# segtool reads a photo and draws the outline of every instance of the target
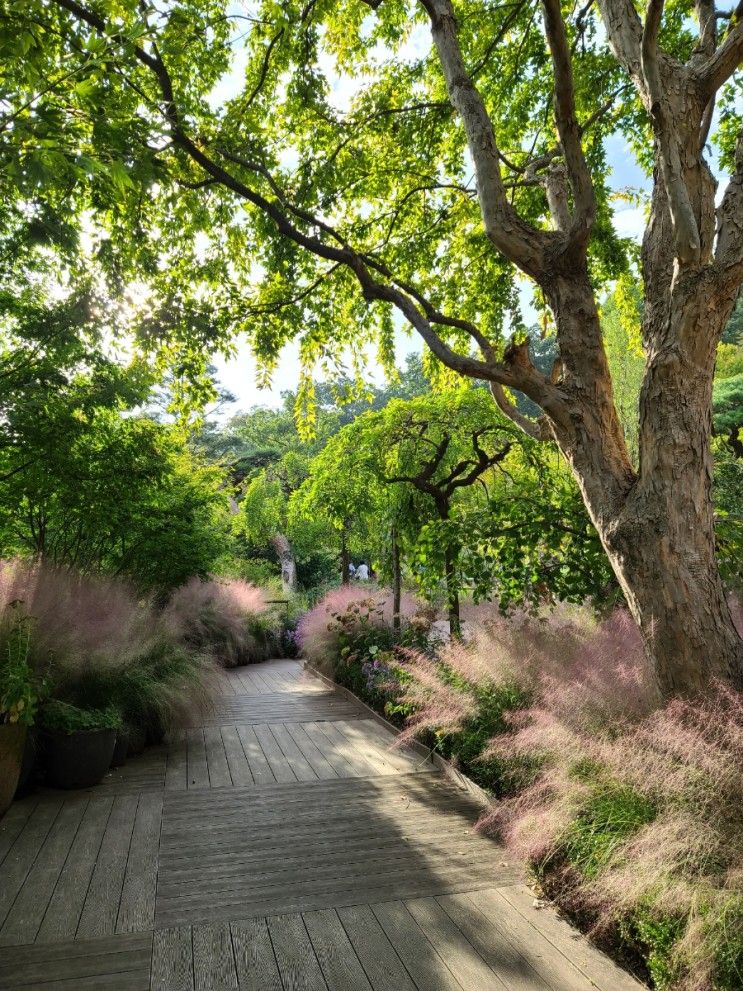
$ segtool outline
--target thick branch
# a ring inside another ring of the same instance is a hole
[[[726,82],[743,61],[743,3],[736,11],[736,22],[718,49],[700,66],[696,70],[696,75],[704,95],[709,99]]]
[[[521,413],[516,406],[507,398],[503,386],[495,382],[491,382],[490,387],[494,400],[499,409],[526,434],[536,440],[543,440],[548,439],[540,421],[533,420]]]
[[[595,216],[596,208],[593,186],[581,144],[581,131],[576,116],[571,56],[559,0],[542,0],[543,5],[545,29],[551,53],[555,79],[554,99],[555,119],[573,194],[573,219],[571,232],[584,246],[587,242]]]
[[[499,150],[492,123],[480,94],[474,85],[465,65],[458,39],[456,21],[451,0],[420,0],[430,17],[432,33],[444,74],[450,99],[462,120],[475,167],[480,208],[487,235],[498,250],[527,274],[538,280],[544,269],[544,251],[547,235],[534,229],[521,218],[508,200],[501,175]]]
[[[669,108],[661,77],[658,60],[658,38],[665,0],[650,0],[642,37],[642,68],[653,127],[660,150],[660,159],[664,182],[668,194],[669,206],[673,223],[676,256],[681,264],[694,264],[698,262],[701,254],[701,242],[698,228],[683,175],[675,122]]]
[[[162,97],[162,111],[170,127],[172,139],[210,178],[260,210],[273,221],[278,232],[306,250],[337,265],[346,266],[354,273],[367,300],[391,303],[405,317],[440,361],[459,374],[501,384],[525,393],[557,422],[568,422],[568,415],[561,392],[535,369],[509,362],[483,361],[456,352],[434,331],[434,323],[466,329],[485,350],[492,347],[470,324],[446,317],[422,302],[422,295],[404,290],[383,264],[352,249],[332,227],[307,211],[289,203],[263,166],[234,154],[230,158],[268,181],[279,202],[269,199],[213,158],[188,132],[179,114],[170,74],[156,46],[151,54],[124,37],[107,32],[104,20],[74,0],[56,0],[57,4],[109,38],[113,38],[154,74]],[[490,137],[482,151],[487,164],[484,187],[489,217],[504,220],[504,230],[495,232],[501,244],[519,254],[525,271],[540,271],[542,253],[540,238],[546,237],[522,222],[507,203],[492,200],[490,179],[502,193],[497,151],[491,126],[480,97],[471,85],[464,99],[465,112],[478,107],[481,113],[475,127],[484,126]],[[450,12],[443,29],[447,39],[445,47],[449,52],[453,41],[457,59],[461,60]],[[328,237],[334,244],[299,228],[287,215],[287,211]],[[450,0],[430,0],[430,6],[444,6],[451,12]],[[455,91],[460,84],[457,76],[452,85]]]
[[[639,89],[643,88],[641,64],[642,25],[632,0],[597,0],[606,31],[609,43],[618,61],[630,75]]]
[[[717,212],[717,245],[714,259],[722,271],[743,265],[743,128],[738,135],[736,150],[736,170],[727,187]]]

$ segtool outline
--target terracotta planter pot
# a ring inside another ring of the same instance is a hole
[[[22,763],[27,732],[27,726],[15,723],[0,725],[0,816],[2,816],[11,804],[18,785]]]
[[[86,788],[98,784],[110,767],[116,741],[117,732],[114,728],[68,734],[57,731],[45,731],[43,744],[47,783],[54,787],[64,789]]]

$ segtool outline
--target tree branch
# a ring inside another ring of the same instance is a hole
[[[542,440],[551,439],[544,430],[541,422],[533,420],[521,413],[516,406],[507,398],[503,385],[491,381],[490,386],[491,393],[499,409],[526,434],[536,440]]]
[[[738,134],[735,159],[736,170],[729,182],[717,211],[717,238],[715,256],[715,262],[722,271],[743,265],[743,127]]]
[[[644,85],[641,67],[642,23],[632,0],[597,0],[610,46],[620,64],[624,67],[640,90]]]
[[[538,281],[544,271],[544,249],[550,241],[549,233],[536,231],[520,217],[508,200],[500,171],[500,156],[492,123],[481,96],[467,71],[459,44],[456,21],[451,0],[420,0],[431,21],[432,33],[444,74],[451,103],[460,115],[465,129],[468,145],[475,167],[479,200],[486,234],[499,251],[526,273]]]
[[[172,140],[212,179],[257,208],[272,220],[278,232],[314,255],[350,269],[356,277],[366,300],[390,303],[404,316],[442,363],[462,375],[504,385],[524,392],[557,422],[567,422],[568,414],[561,392],[532,367],[516,362],[482,361],[456,352],[434,331],[434,322],[473,331],[472,324],[456,323],[432,310],[433,317],[427,316],[419,294],[412,295],[393,283],[393,276],[383,264],[352,249],[332,227],[307,211],[287,203],[283,193],[260,164],[230,153],[233,161],[263,176],[270,185],[279,202],[270,200],[217,161],[187,132],[178,111],[171,77],[155,43],[150,54],[129,39],[109,31],[101,17],[73,0],[54,0],[58,5],[109,38],[114,38],[155,76],[162,96],[163,112],[171,130]],[[476,133],[485,138],[485,145],[476,152],[482,159],[486,216],[495,240],[519,256],[523,269],[531,274],[541,272],[543,239],[550,236],[545,232],[537,232],[522,221],[505,200],[492,127],[479,94],[466,81],[462,82],[455,71],[451,84],[456,96],[461,84],[465,91],[462,106]],[[450,0],[422,0],[429,6],[444,6],[448,13],[435,29],[446,37],[443,43],[448,58],[454,50],[454,60],[461,64]],[[287,215],[287,210],[337,243],[332,244],[297,227]],[[493,228],[494,220],[503,220],[503,230]],[[495,183],[499,195],[493,200],[491,183]],[[478,342],[487,348],[489,344],[481,334]]]
[[[581,144],[581,131],[576,116],[571,54],[561,10],[560,0],[542,0],[546,36],[550,48],[555,78],[554,97],[555,119],[573,194],[573,214],[570,235],[582,246],[587,245],[596,212],[596,204],[592,182]]]
[[[660,162],[674,229],[675,255],[681,264],[697,264],[701,254],[701,238],[684,178],[675,127],[662,83],[658,61],[658,38],[665,0],[649,0],[646,18],[642,36],[642,69],[649,106],[649,112],[660,151]]]
[[[737,7],[732,19],[733,25],[723,42],[709,57],[702,65],[695,67],[695,74],[701,88],[702,93],[711,99],[715,93],[730,77],[743,61],[743,2]]]

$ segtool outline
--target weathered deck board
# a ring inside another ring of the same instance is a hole
[[[0,945],[13,945],[33,942],[41,924],[45,910],[52,896],[56,882],[64,865],[85,811],[85,803],[65,804],[54,822],[24,883],[0,932]]]
[[[82,938],[109,935],[115,932],[117,918],[138,803],[138,796],[117,796],[114,801],[86,896],[77,930],[77,937]]]
[[[231,924],[232,939],[239,986],[242,991],[283,991],[283,986],[266,920],[261,918]]]
[[[47,942],[72,940],[75,935],[108,821],[113,807],[113,797],[90,798],[66,862],[58,879],[38,935],[39,940]]]
[[[368,716],[368,712],[305,673],[292,661],[280,661],[224,673],[220,698],[202,722],[110,773],[100,787],[70,794],[41,790],[15,804],[0,823],[0,990],[13,991],[347,991],[638,991],[639,986],[548,909],[534,910],[531,896],[498,846],[471,829],[481,809],[473,797],[444,778],[415,751],[390,748],[393,734]]]
[[[152,944],[152,932],[69,942],[7,949],[0,953],[0,987],[6,991],[18,989],[41,989],[45,991],[87,991],[110,991],[149,991]]]

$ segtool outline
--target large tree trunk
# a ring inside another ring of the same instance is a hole
[[[282,587],[284,594],[289,595],[295,592],[297,587],[297,582],[296,563],[289,540],[284,535],[279,533],[272,538],[272,544],[279,558],[281,570]]]
[[[734,626],[716,563],[711,489],[712,473],[710,408],[716,344],[734,303],[735,295],[712,294],[703,271],[687,282],[677,281],[670,293],[649,302],[645,318],[646,371],[640,401],[640,469],[634,474],[614,412],[609,375],[602,372],[603,354],[587,356],[576,346],[579,326],[597,318],[589,283],[567,278],[555,283],[552,302],[561,336],[565,386],[576,402],[576,412],[568,428],[554,424],[555,437],[571,465],[629,607],[639,627],[662,695],[699,693],[715,678],[726,679],[743,689],[743,643]],[[662,237],[662,222],[654,235]]]

